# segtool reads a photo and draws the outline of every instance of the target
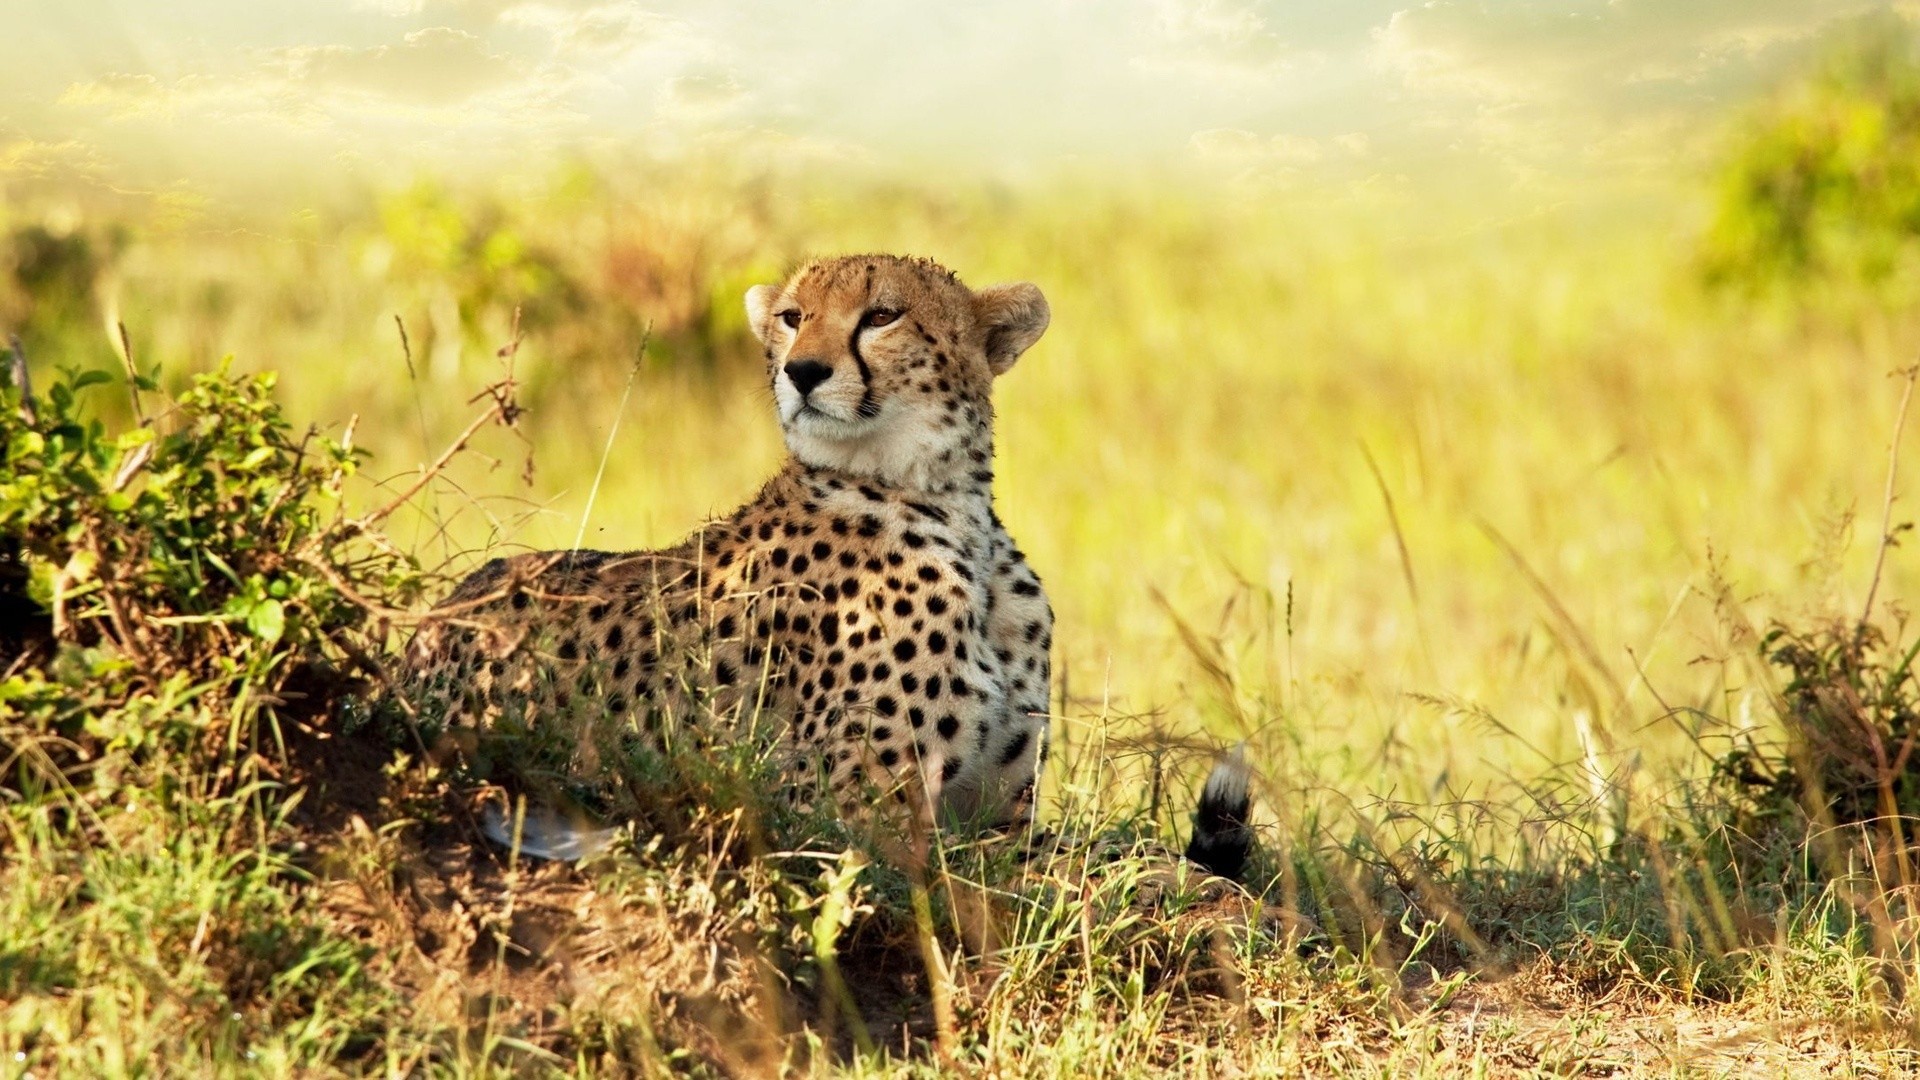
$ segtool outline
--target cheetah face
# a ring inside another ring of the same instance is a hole
[[[755,286],[745,297],[750,323],[763,345],[779,417],[789,449],[804,462],[924,488],[976,469],[968,453],[986,444],[991,424],[990,386],[1046,329],[1050,311],[1038,288],[1024,283],[971,291],[949,272],[928,261],[885,256],[855,256],[809,264],[782,286]]]

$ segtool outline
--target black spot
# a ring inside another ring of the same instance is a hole
[[[810,564],[807,556],[796,554],[792,559],[791,571],[796,574],[804,573]]]
[[[919,687],[919,679],[910,672],[903,672],[901,676],[900,683],[902,690],[908,693],[912,693],[917,691]]]
[[[896,600],[893,605],[893,611],[895,615],[902,617],[907,617],[912,615],[914,609],[911,601],[903,597]]]
[[[839,633],[839,621],[837,613],[829,612],[820,616],[820,637],[825,644],[832,645],[838,641]]]
[[[609,613],[610,609],[610,605],[605,603],[598,603],[591,606],[588,611],[589,619],[593,622],[599,622],[604,620]]]
[[[838,557],[838,561],[842,568],[851,569],[859,562],[857,556],[851,551],[842,551]]]
[[[903,638],[894,644],[893,653],[897,660],[904,663],[912,660],[918,650],[912,640]]]
[[[957,734],[960,726],[957,717],[952,714],[946,714],[941,717],[937,724],[936,729],[942,738],[952,740]]]
[[[855,662],[848,671],[848,676],[851,682],[856,683],[860,683],[866,681],[868,670],[865,662]]]
[[[865,644],[866,639],[866,635],[865,631],[856,631],[848,635],[847,642],[850,648],[858,648]],[[850,617],[849,622],[853,621]]]
[[[859,595],[859,582],[851,576],[844,579],[841,585],[841,594],[843,598],[850,601],[856,599]]]
[[[937,700],[940,696],[942,687],[942,681],[940,676],[936,675],[928,678],[925,689],[925,695],[929,701]]]
[[[737,619],[730,614],[721,618],[716,626],[716,632],[721,639],[728,639],[735,636],[738,626]]]
[[[885,680],[892,674],[892,668],[884,662],[880,662],[875,664],[873,668],[873,676],[876,681]]]
[[[895,715],[898,710],[898,702],[890,696],[882,696],[874,702],[875,708],[881,715],[890,717]]]
[[[616,624],[608,629],[605,639],[605,647],[611,652],[619,649],[624,642],[624,628]]]
[[[773,522],[762,522],[759,527],[757,534],[760,541],[769,541],[774,535],[775,528]]]
[[[776,567],[784,567],[787,563],[790,555],[784,547],[777,547],[772,550],[769,558],[772,565]]]
[[[889,747],[882,750],[878,756],[878,760],[883,767],[890,769],[894,768],[899,762],[899,752],[893,748]]]
[[[733,666],[725,660],[719,660],[715,666],[715,679],[717,684],[721,686],[732,686],[737,678],[737,674]]]
[[[577,641],[571,637],[561,643],[558,649],[558,656],[564,660],[572,660],[577,658],[579,654]]]
[[[927,582],[936,582],[939,578],[939,571],[930,565],[923,565],[917,570],[917,574],[920,579]]]
[[[943,614],[949,608],[946,600],[937,596],[929,595],[925,600],[926,609],[930,614],[937,615]]]
[[[806,634],[811,630],[812,624],[811,618],[804,614],[798,614],[792,617],[791,625],[793,630],[796,634]],[[778,629],[783,618],[783,614],[777,614],[775,618],[775,624]]]
[[[892,728],[886,725],[877,725],[872,728],[871,735],[872,739],[876,742],[887,742],[892,740],[894,734]]]
[[[861,537],[871,538],[878,536],[883,527],[882,521],[876,516],[870,514],[863,516],[857,531]]]
[[[1030,732],[1022,730],[1008,745],[1001,754],[1000,762],[1003,766],[1012,764],[1018,760],[1026,753],[1030,739]]]
[[[832,547],[824,540],[815,542],[811,550],[813,557],[817,560],[823,560],[829,557],[832,553]]]
[[[924,726],[925,720],[925,714],[924,710],[917,706],[910,706],[907,711],[908,719],[911,725],[916,729]]]
[[[926,543],[926,538],[918,533],[908,530],[903,533],[902,540],[911,548],[918,548],[923,547]]]
[[[1029,581],[1021,581],[1014,584],[1011,589],[1015,594],[1025,596],[1038,596],[1041,590],[1037,583]]]
[[[818,680],[820,688],[824,690],[832,690],[837,680],[835,674],[830,668],[821,672]]]
[[[945,652],[947,645],[947,640],[944,634],[936,630],[929,634],[927,640],[927,647],[930,652],[937,655]]]
[[[958,757],[947,760],[942,768],[941,773],[943,782],[951,781],[958,775],[962,768],[963,762]]]
[[[888,551],[885,556],[887,564],[891,566],[898,567],[904,563],[904,557],[898,551]]]
[[[516,610],[525,610],[530,602],[528,594],[523,591],[516,591],[511,598],[511,606]]]

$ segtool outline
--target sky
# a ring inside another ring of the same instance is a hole
[[[944,4],[853,0],[168,0],[8,0],[11,45],[0,67],[0,177],[82,177],[117,188],[214,191],[513,167],[564,155],[724,153],[875,168],[940,168],[970,174],[1032,174],[1067,169],[1196,168],[1278,185],[1420,184],[1459,177],[1496,191],[1658,177],[1837,34],[1920,26],[1920,0],[1287,0],[985,0]]]

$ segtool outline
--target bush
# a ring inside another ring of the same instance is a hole
[[[22,743],[53,739],[61,751],[48,762],[92,761],[123,750],[144,761],[160,748],[239,761],[258,743],[257,722],[284,704],[324,690],[326,678],[371,666],[387,635],[380,613],[417,595],[422,579],[411,559],[382,544],[341,506],[342,488],[361,460],[348,434],[296,433],[272,398],[273,376],[234,377],[224,368],[198,377],[176,398],[136,425],[114,433],[87,415],[86,400],[115,379],[102,371],[68,371],[37,399],[11,375],[0,383],[0,553],[0,605],[17,618],[0,657],[0,739],[23,770],[35,756],[19,754]],[[143,375],[131,387],[138,404],[156,385]],[[245,770],[228,769],[227,783],[239,782]]]
[[[1920,254],[1920,40],[1903,20],[1891,16],[1866,23],[1806,81],[1777,97],[1759,113],[1721,176],[1716,210],[1704,253],[1704,270],[1710,283],[1749,289],[1821,281],[1883,286],[1915,275],[1916,256]]]

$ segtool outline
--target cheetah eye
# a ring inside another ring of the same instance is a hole
[[[797,329],[802,321],[802,313],[797,310],[789,310],[781,312],[778,316],[785,325],[790,329]]]
[[[863,321],[863,325],[870,328],[884,327],[895,321],[901,315],[898,311],[883,309],[877,309],[867,313]]]

